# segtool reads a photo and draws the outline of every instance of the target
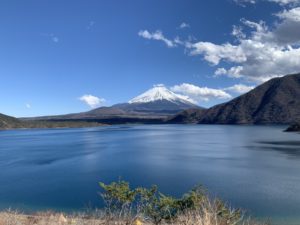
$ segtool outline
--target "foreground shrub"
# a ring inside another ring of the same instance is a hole
[[[131,190],[129,183],[125,181],[120,180],[117,182],[113,182],[110,184],[99,183],[103,191],[101,195],[104,201],[106,211],[108,218],[132,218],[141,217],[155,224],[159,224],[163,222],[173,222],[181,218],[186,218],[187,215],[195,219],[194,217],[200,217],[204,218],[209,216],[210,219],[214,218],[217,222],[217,224],[228,225],[232,225],[237,224],[242,221],[242,215],[240,210],[231,210],[225,203],[218,199],[214,201],[210,200],[206,191],[202,186],[197,186],[187,193],[186,193],[180,198],[171,197],[159,192],[157,186],[153,186],[150,188],[139,187]]]
[[[120,181],[116,182],[112,182],[111,184],[107,185],[103,183],[100,182],[99,185],[106,191],[100,195],[102,196],[102,197],[106,205],[107,214],[116,216],[116,214],[120,217],[124,217],[124,216],[129,214],[132,210],[132,205],[135,200],[137,192],[137,190],[131,190],[129,186],[129,183],[124,181]]]

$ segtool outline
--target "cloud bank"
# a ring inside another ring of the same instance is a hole
[[[300,72],[300,7],[296,7],[288,10],[283,10],[275,15],[278,20],[272,29],[268,27],[264,21],[255,22],[244,19],[241,19],[241,26],[234,26],[232,33],[238,44],[225,43],[220,45],[209,42],[198,42],[190,45],[190,55],[200,55],[213,66],[217,66],[222,62],[235,65],[228,68],[217,68],[214,75],[218,76],[225,75],[232,78],[244,78],[251,81],[262,82],[271,78],[293,73]],[[251,30],[250,34],[242,31],[245,27]]]
[[[217,44],[212,42],[194,41],[189,40],[183,41],[177,37],[173,39],[166,38],[160,30],[152,33],[147,30],[143,30],[139,32],[139,36],[151,40],[163,41],[169,47],[174,47],[181,46],[185,48],[185,52],[192,56],[200,56],[213,67],[216,67],[214,76],[226,76],[230,78],[237,78],[256,83],[261,83],[275,77],[279,77],[284,75],[296,73],[300,72],[300,7],[295,6],[300,3],[300,0],[261,0],[275,3],[285,7],[281,11],[274,14],[275,20],[273,24],[268,25],[263,21],[252,21],[242,18],[238,25],[233,25],[232,34],[234,40],[221,44]],[[247,3],[256,4],[258,0],[238,0],[237,3]]]
[[[204,101],[208,101],[212,99],[228,99],[232,97],[231,95],[222,90],[218,89],[214,89],[206,87],[199,87],[195,85],[186,83],[184,83],[182,84],[173,86],[172,88],[171,86],[171,91],[187,96],[197,102]]]
[[[255,4],[259,2],[260,1],[264,1],[276,3],[282,6],[291,5],[295,5],[300,3],[300,1],[298,0],[232,0],[236,3],[242,6],[246,6],[246,4]]]
[[[233,98],[232,94],[243,94],[248,92],[255,88],[254,86],[249,86],[242,84],[236,84],[232,86],[224,88],[218,88],[200,87],[196,85],[188,83],[183,83],[181,84],[175,85],[171,87],[170,86],[170,90],[177,94],[181,94],[181,95],[193,100],[194,103],[207,102],[213,100],[228,100],[232,98]]]

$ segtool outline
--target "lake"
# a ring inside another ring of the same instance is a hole
[[[132,186],[157,184],[161,191],[178,196],[187,191],[197,184],[202,184],[210,191],[211,195],[220,197],[233,206],[245,209],[251,214],[260,218],[267,218],[287,224],[299,224],[300,216],[300,134],[281,132],[285,127],[277,126],[178,125],[124,125],[77,129],[49,129],[0,131],[0,209],[17,208],[25,211],[50,209],[66,211],[72,211],[83,210],[89,207],[101,207],[101,200],[98,194],[99,190],[98,181],[108,182],[115,181],[120,177],[130,182]]]

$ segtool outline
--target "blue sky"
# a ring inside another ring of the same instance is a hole
[[[199,104],[206,107],[229,100],[228,95],[234,97],[273,77],[300,71],[300,60],[286,61],[293,56],[299,56],[299,46],[300,34],[292,30],[299,25],[300,11],[297,5],[298,1],[265,0],[257,1],[210,0],[204,1],[194,0],[131,0],[127,1],[105,0],[29,0],[25,1],[5,0],[0,2],[0,75],[1,79],[0,98],[0,112],[18,117],[25,116],[50,115],[86,111],[101,104],[108,105],[127,101],[150,88],[155,84],[163,84],[174,91],[194,98]],[[92,95],[97,103],[93,105],[85,98],[79,99],[85,95]],[[256,62],[257,58],[274,62],[265,66]],[[285,69],[282,65],[288,65]]]

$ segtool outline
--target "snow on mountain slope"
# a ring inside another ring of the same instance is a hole
[[[155,86],[142,94],[134,98],[128,102],[129,104],[140,103],[146,103],[165,100],[176,104],[185,104],[192,105],[196,104],[193,100],[188,97],[183,95],[177,94],[169,90],[163,85],[155,85]]]

